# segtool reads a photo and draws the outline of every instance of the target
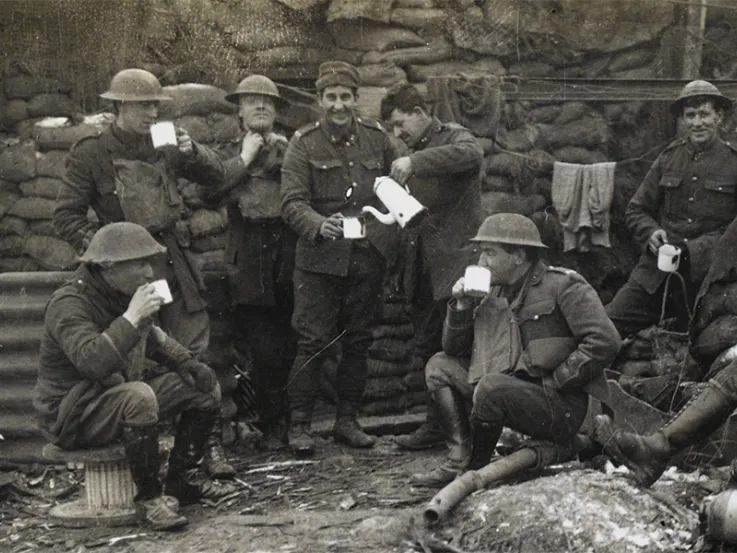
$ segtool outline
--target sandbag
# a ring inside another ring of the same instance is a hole
[[[241,134],[240,121],[239,116],[220,113],[213,113],[207,116],[207,124],[212,134],[212,138],[215,143],[226,143],[238,138]]]
[[[4,78],[2,83],[5,96],[9,99],[30,99],[39,94],[48,93],[56,93],[69,94],[73,92],[72,87],[63,83],[56,79],[23,74]]]
[[[561,107],[557,105],[547,105],[530,110],[528,114],[528,119],[532,122],[546,124],[553,123],[559,115],[561,110]]]
[[[401,302],[393,303],[388,303],[384,302],[381,321],[387,323],[399,323],[406,322],[408,319],[407,307]]]
[[[412,337],[414,333],[413,327],[411,323],[403,323],[405,324],[394,325],[382,324],[375,326],[372,330],[372,337],[375,339],[386,337],[405,339]]]
[[[545,209],[547,202],[543,196],[536,194],[528,196],[522,196],[516,193],[504,192],[484,192],[481,197],[482,209],[487,216],[497,213],[516,213],[524,215],[528,217],[534,213]]]
[[[389,21],[390,15],[392,11],[392,5],[394,0],[331,0],[327,12],[327,21],[329,22],[341,19],[357,19],[362,18],[372,20],[385,22]]]
[[[177,182],[177,189],[187,207],[194,211],[198,210],[204,206],[204,202],[201,198],[199,191],[199,185],[186,179],[180,178]]]
[[[362,65],[357,68],[359,75],[360,83],[365,86],[375,86],[389,88],[394,85],[407,82],[407,76],[404,70],[393,63],[387,62],[374,64]]]
[[[406,390],[402,377],[394,376],[387,377],[368,378],[363,394],[363,401],[367,401],[390,398],[403,394]]]
[[[367,64],[388,62],[403,67],[412,64],[428,64],[445,60],[450,59],[455,51],[453,47],[445,38],[438,38],[424,46],[405,48],[383,52],[372,51],[367,53],[363,58],[362,63]]]
[[[32,141],[25,141],[5,147],[0,152],[0,179],[6,180],[11,182],[18,183],[33,179],[36,175],[36,154],[35,147]]]
[[[585,148],[573,146],[567,146],[554,150],[552,153],[556,160],[569,163],[582,164],[593,164],[608,161],[608,156],[599,150],[590,150]]]
[[[22,218],[10,215],[0,216],[0,235],[4,235],[13,234],[21,236],[25,234],[28,226],[27,222]]]
[[[312,65],[319,65],[324,59],[333,59],[333,53],[327,49],[322,49],[305,47],[285,46],[281,46],[257,51],[254,60],[255,67],[263,69],[280,67],[284,65],[293,65],[297,66]]]
[[[7,213],[13,215],[26,219],[52,219],[54,210],[58,202],[50,199],[38,197],[22,197],[16,201]]]
[[[712,359],[719,355],[721,352],[737,344],[737,315],[731,314],[727,314],[719,317],[712,321],[696,338],[692,346],[694,354],[700,357]]]
[[[396,8],[392,11],[390,20],[392,24],[416,30],[420,30],[432,26],[441,26],[448,18],[448,14],[445,10],[437,8]]]
[[[71,125],[59,127],[46,127],[39,124],[34,125],[33,130],[33,138],[36,143],[36,147],[43,152],[56,149],[68,151],[75,143],[83,138],[99,134],[105,127],[82,123],[78,125]]]
[[[567,146],[577,146],[592,149],[607,145],[609,138],[609,130],[607,122],[602,118],[596,118],[587,116],[575,121],[562,125],[553,125],[547,128],[542,131],[542,138],[551,150],[555,150]]]
[[[223,232],[227,225],[227,221],[219,211],[204,209],[199,209],[192,214],[188,221],[189,228],[193,239],[205,236],[218,234]]]
[[[33,196],[57,200],[63,186],[63,181],[57,178],[45,177],[37,177],[35,178],[20,184],[20,189],[24,196]]]
[[[227,233],[219,233],[221,234],[208,235],[199,237],[192,240],[191,245],[191,250],[194,252],[204,252],[213,250],[224,249],[227,244]]]
[[[0,218],[6,215],[6,214],[22,196],[14,190],[0,188]]]
[[[374,378],[395,376],[393,377],[403,377],[408,374],[411,366],[410,362],[408,360],[400,361],[389,361],[369,358],[367,361],[368,370],[367,375],[369,379]]]
[[[52,219],[42,219],[38,220],[33,220],[29,222],[28,227],[29,233],[36,235],[57,237],[57,233],[54,227]]]
[[[44,269],[53,271],[68,270],[77,264],[78,260],[75,250],[67,242],[58,238],[47,236],[40,236],[28,235],[24,243],[23,250],[24,254],[32,258]]]
[[[0,273],[5,272],[33,272],[43,270],[33,259],[24,256],[12,257],[1,255],[0,258]]]
[[[188,115],[179,118],[175,120],[175,124],[188,132],[192,140],[205,144],[213,143],[214,139],[214,135],[213,132],[208,125],[206,118],[202,116]]]
[[[425,45],[426,41],[411,30],[405,29],[400,27],[387,25],[365,20],[339,20],[329,24],[329,31],[338,47],[353,50],[367,51],[374,50],[381,52],[400,48]]]
[[[408,346],[404,341],[393,338],[381,338],[372,343],[368,350],[368,354],[370,358],[393,361],[399,361],[406,360],[409,355],[409,350]]]
[[[559,113],[554,122],[556,125],[563,125],[584,117],[589,110],[586,104],[582,102],[577,101],[575,102],[567,102],[562,105]]]
[[[15,257],[22,256],[24,252],[24,248],[25,236],[15,235],[7,235],[3,236],[0,236],[0,253],[2,257]]]
[[[426,82],[429,78],[436,77],[442,77],[451,76],[460,72],[475,72],[473,64],[459,60],[447,60],[423,65],[411,64],[406,68],[408,79],[412,82]]]
[[[526,124],[513,130],[500,132],[497,138],[498,145],[505,150],[513,152],[526,152],[534,148],[540,136],[540,131],[538,127],[530,124]]]
[[[405,412],[407,405],[406,395],[402,395],[387,399],[373,400],[364,402],[361,408],[362,413],[369,416],[374,416],[395,414],[399,414]]]
[[[200,253],[192,253],[197,263],[199,270],[203,272],[210,271],[225,271],[228,265],[225,261],[225,249],[221,249]]]
[[[404,376],[402,380],[404,385],[408,391],[414,392],[415,391],[423,391],[427,389],[426,386],[425,371],[412,371]]]
[[[17,99],[10,100],[2,106],[2,111],[0,114],[0,126],[10,129],[19,122],[29,118],[27,102],[25,100]]]
[[[377,120],[381,120],[380,109],[381,102],[386,94],[386,89],[382,87],[367,87],[363,86],[358,88],[358,97],[356,101],[356,106],[358,109],[361,116]]]
[[[512,180],[508,177],[499,175],[485,174],[482,178],[482,192],[490,192],[494,191],[499,192],[514,192],[514,186]]]
[[[71,116],[80,110],[68,95],[56,93],[38,94],[28,101],[28,113],[30,117],[48,117]]]
[[[51,177],[60,179],[64,178],[66,172],[65,163],[68,152],[61,150],[52,150],[45,152],[36,152],[36,174],[41,177]]]
[[[555,70],[552,65],[538,61],[523,61],[521,62],[516,62],[509,66],[507,72],[510,75],[516,75],[524,77],[541,77],[552,76],[555,74]]]
[[[173,101],[162,101],[159,106],[159,118],[171,120],[190,115],[201,116],[207,116],[214,112],[218,113],[237,114],[237,106],[225,99],[226,91],[216,86],[194,83],[186,83],[162,88],[163,93],[171,97]]]

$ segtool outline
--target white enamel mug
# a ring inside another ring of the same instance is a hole
[[[477,297],[483,297],[487,295],[490,290],[491,274],[488,268],[476,265],[471,265],[466,268],[464,276],[464,291],[467,295]]]

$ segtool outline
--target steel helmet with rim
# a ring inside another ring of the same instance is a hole
[[[533,221],[522,215],[514,213],[498,213],[488,217],[482,222],[476,235],[470,241],[475,242],[485,242],[544,248],[548,247],[542,243],[539,232]]]
[[[99,96],[109,100],[120,101],[161,101],[172,100],[172,98],[163,93],[162,87],[158,79],[150,72],[140,69],[124,69],[117,73],[112,79],[108,90]]]
[[[259,95],[271,97],[277,104],[282,104],[285,102],[280,93],[278,88],[274,82],[266,76],[257,74],[253,74],[241,80],[234,92],[226,95],[225,100],[238,105],[240,96],[249,94],[254,95]]]
[[[84,263],[112,263],[144,258],[165,253],[166,249],[163,245],[159,244],[144,227],[130,222],[115,222],[101,227],[94,235],[80,261]]]
[[[732,108],[733,102],[731,99],[723,95],[715,85],[705,80],[695,80],[688,83],[684,86],[676,100],[671,104],[670,111],[675,115],[681,115],[683,103],[690,98],[702,96],[713,100],[715,108],[727,111]]]

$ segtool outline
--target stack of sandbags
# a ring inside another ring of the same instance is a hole
[[[413,334],[412,327],[408,318],[403,297],[391,294],[385,301],[382,317],[371,333],[374,340],[368,351],[368,378],[364,395],[363,412],[369,415],[395,414],[405,412],[409,405],[409,397],[405,379],[411,368],[411,353],[409,342]]]

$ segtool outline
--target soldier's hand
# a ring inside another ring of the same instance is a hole
[[[192,140],[190,136],[187,131],[180,127],[175,127],[176,134],[177,138],[177,145],[178,149],[182,154],[189,155],[193,152],[193,145]]]
[[[177,371],[181,378],[186,382],[200,391],[206,393],[212,391],[218,383],[217,377],[212,369],[204,363],[192,359],[182,364]]]
[[[322,224],[320,228],[320,235],[327,239],[334,240],[343,236],[343,229],[342,224],[343,214],[337,213],[328,217]]]
[[[659,229],[654,231],[648,240],[648,247],[651,252],[656,255],[658,254],[659,247],[669,242],[668,241],[667,232],[663,229]]]
[[[273,132],[269,132],[266,136],[265,141],[272,147],[285,149],[288,145],[288,140],[284,135]]]
[[[473,299],[465,293],[465,277],[460,277],[453,286],[451,292],[451,296],[456,299],[456,308],[460,310],[464,310],[470,308],[472,305]]]
[[[163,302],[163,298],[157,293],[154,284],[148,283],[139,287],[131,299],[127,309],[123,315],[134,327],[138,328],[142,322],[158,312]]]
[[[244,138],[242,143],[240,155],[243,162],[248,168],[258,154],[259,151],[265,142],[263,135],[255,132],[249,131]]]
[[[390,172],[390,177],[399,183],[404,185],[413,174],[413,170],[411,158],[408,156],[404,156],[393,161]]]

